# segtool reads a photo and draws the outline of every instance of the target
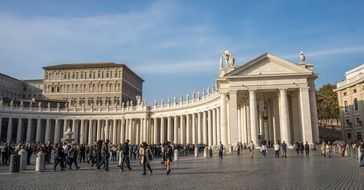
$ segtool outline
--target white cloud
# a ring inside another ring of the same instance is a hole
[[[346,47],[334,48],[319,50],[308,51],[304,51],[306,57],[316,57],[332,55],[339,54],[353,54],[364,53],[364,46],[352,46],[350,47]],[[299,52],[296,53],[298,54],[288,54],[284,56],[281,56],[289,59],[293,58],[297,58],[297,60],[299,56]]]

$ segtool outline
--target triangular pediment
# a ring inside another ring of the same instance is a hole
[[[312,71],[293,63],[287,61],[275,56],[266,53],[262,55],[237,68],[236,68],[232,71],[226,74],[225,77],[249,76],[254,76],[275,75],[308,75],[312,74]]]

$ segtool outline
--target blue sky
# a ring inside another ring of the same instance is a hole
[[[140,1],[123,1],[119,0],[91,1],[68,0],[56,1],[37,0],[33,1],[0,0],[0,72],[20,79],[43,78],[42,66],[57,64],[84,62],[113,61],[126,64],[144,79],[144,96],[151,105],[156,100],[178,97],[205,89],[214,85],[214,79],[218,73],[218,62],[222,50],[228,49],[236,56],[236,65],[241,65],[263,53],[267,52],[295,63],[299,61],[298,52],[304,50],[306,57],[306,62],[314,64],[314,68],[321,76],[316,82],[317,87],[327,83],[335,83],[343,79],[345,71],[364,63],[364,1],[295,1],[289,0],[263,1],[216,1],[212,0]]]

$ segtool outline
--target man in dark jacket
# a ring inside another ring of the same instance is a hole
[[[104,143],[101,148],[101,155],[102,161],[96,165],[99,170],[101,166],[104,165],[105,171],[109,171],[108,164],[109,166],[109,159],[110,155],[109,148],[109,141],[110,143],[109,139],[106,139]]]
[[[305,152],[307,157],[309,154],[309,149],[310,147],[307,141],[306,140],[306,144],[304,146]]]
[[[74,146],[68,151],[69,167],[70,171],[72,168],[72,163],[74,163],[74,164],[77,170],[78,169],[80,168],[77,163],[78,150],[77,149],[76,145],[72,145]]]
[[[125,140],[127,141],[123,143],[122,148],[122,152],[123,156],[122,160],[121,167],[120,171],[123,171],[124,162],[126,162],[126,164],[129,170],[131,170],[130,164],[129,151],[130,151],[129,148],[129,140]]]

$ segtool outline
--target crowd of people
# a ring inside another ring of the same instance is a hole
[[[171,164],[173,159],[173,155],[175,150],[180,154],[185,156],[194,154],[195,151],[203,151],[207,149],[217,151],[220,159],[222,160],[226,148],[221,144],[210,147],[203,144],[175,144],[170,142],[166,142],[162,144],[153,144],[149,145],[145,142],[138,145],[131,145],[128,140],[117,145],[111,144],[107,138],[105,141],[99,140],[93,144],[89,145],[77,144],[72,144],[64,142],[53,144],[32,144],[28,143],[15,145],[14,144],[0,143],[0,149],[1,155],[0,165],[9,165],[10,155],[16,154],[22,149],[26,150],[27,164],[31,164],[31,157],[41,151],[44,152],[46,164],[51,164],[52,157],[54,160],[54,171],[59,165],[62,172],[66,169],[73,170],[71,168],[80,169],[79,163],[86,163],[98,169],[102,167],[105,171],[109,171],[109,160],[117,161],[120,171],[124,171],[124,165],[131,171],[130,159],[138,160],[143,168],[143,175],[146,175],[147,167],[152,175],[153,172],[150,163],[155,158],[162,158],[161,164],[165,164],[167,175],[171,172]],[[343,141],[337,141],[333,143],[329,141],[321,141],[320,150],[322,156],[332,158],[334,153],[338,153],[338,149],[340,149],[340,153],[343,157],[348,147],[359,152],[360,166],[364,166],[364,143],[361,141],[348,145]],[[266,158],[269,147],[273,147],[275,158],[287,158],[287,151],[288,147],[285,141],[272,144],[263,140],[260,144],[260,151],[263,158]],[[238,157],[246,149],[249,153],[252,160],[255,153],[256,146],[252,141],[249,143],[244,143],[238,142],[235,147]],[[293,144],[293,148],[299,156],[300,154],[308,156],[310,152],[310,147],[308,143],[297,142]]]

